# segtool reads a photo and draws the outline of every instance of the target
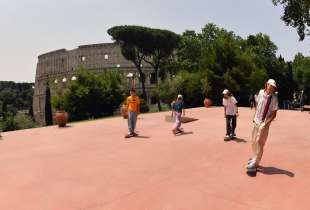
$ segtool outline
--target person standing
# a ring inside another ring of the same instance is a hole
[[[172,130],[173,134],[176,134],[184,132],[181,129],[181,124],[182,112],[184,117],[185,115],[185,109],[184,111],[185,106],[184,104],[183,97],[182,95],[178,95],[177,99],[173,105],[173,107],[172,107],[175,118],[176,118],[175,123]]]
[[[254,94],[251,94],[249,98],[250,106],[251,110],[254,106],[255,109],[255,103]]]
[[[230,91],[227,89],[226,88],[223,92],[223,100],[224,112],[224,116],[226,119],[226,135],[224,139],[224,140],[228,140],[231,139],[236,136],[235,132],[235,128],[236,128],[238,112],[237,101]]]
[[[252,169],[257,169],[262,157],[264,151],[264,147],[268,136],[270,126],[272,121],[276,118],[278,107],[278,98],[275,93],[277,86],[275,80],[269,79],[265,85],[265,89],[260,90],[257,99],[257,105],[256,110],[253,121],[254,125],[252,132],[252,147],[253,155],[249,160],[247,166],[248,171]]]
[[[135,131],[137,121],[137,117],[140,112],[140,100],[138,96],[136,95],[136,91],[133,89],[130,90],[130,95],[127,99],[128,120],[128,128],[129,132],[128,133],[125,137],[126,138],[137,136],[137,134]]]

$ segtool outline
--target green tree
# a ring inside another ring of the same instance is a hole
[[[151,29],[149,28],[147,33],[144,34],[144,39],[149,40],[149,42],[146,47],[150,48],[149,49],[149,55],[143,58],[144,61],[152,66],[154,70],[155,78],[155,84],[158,85],[159,73],[159,69],[164,63],[166,61],[170,58],[173,52],[177,47],[179,43],[180,39],[179,35],[167,30],[155,29]],[[158,108],[160,112],[162,109],[160,104],[160,100],[157,96]]]
[[[202,30],[202,32],[199,36],[202,42],[202,55],[200,65],[202,69],[207,69],[207,75],[209,86],[208,96],[211,98],[215,105],[220,105],[222,101],[222,91],[226,88],[232,91],[237,98],[240,105],[248,105],[248,98],[251,93],[251,88],[250,79],[252,71],[257,70],[258,68],[254,58],[249,52],[244,49],[245,41],[240,37],[234,34],[233,32],[220,28],[213,24],[207,24]]]
[[[202,54],[202,44],[201,40],[199,36],[195,31],[191,31],[187,30],[182,34],[180,44],[176,52],[177,54],[177,59],[179,63],[179,68],[190,72],[199,70],[199,65]]]
[[[170,105],[171,102],[176,99],[178,94],[182,94],[184,98],[187,107],[195,107],[203,105],[203,100],[206,96],[208,87],[207,78],[206,72],[198,72],[192,73],[185,71],[180,71],[174,78],[168,79],[161,83],[159,85],[155,90],[162,100],[166,104]]]
[[[275,5],[282,5],[284,9],[284,13],[281,18],[288,26],[291,26],[297,29],[297,32],[300,38],[300,40],[304,40],[305,36],[309,35],[310,17],[309,10],[310,12],[310,1],[308,0],[272,0]]]
[[[70,83],[68,89],[65,90],[64,97],[64,104],[65,110],[69,112],[70,119],[75,120],[83,120],[91,118],[96,118],[109,115],[113,115],[114,110],[118,108],[120,104],[123,100],[124,88],[122,84],[122,80],[121,76],[119,72],[112,71],[108,71],[104,73],[100,74],[94,74],[90,72],[84,70],[80,70],[77,75],[77,80]]]
[[[49,85],[47,84],[45,92],[45,122],[47,126],[52,125],[53,125],[52,109],[51,104],[51,95]]]
[[[310,57],[306,57],[304,56],[300,53],[298,53],[295,57],[293,62],[292,65],[293,75],[294,79],[298,85],[299,86],[297,86],[299,90],[304,90],[305,92],[304,94],[309,97],[310,95]]]
[[[108,34],[116,41],[116,43],[120,44],[122,51],[122,55],[128,60],[132,61],[136,68],[140,76],[139,78],[142,86],[143,97],[146,101],[147,96],[145,88],[145,75],[142,69],[142,64],[144,58],[150,55],[151,51],[148,44],[152,41],[148,35],[150,33],[150,29],[146,27],[138,26],[130,26],[124,25],[126,26],[117,26],[113,27],[108,30]]]

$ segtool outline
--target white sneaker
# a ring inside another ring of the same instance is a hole
[[[248,164],[249,164],[255,160],[252,158],[250,158],[247,163]]]
[[[249,163],[246,168],[249,169],[253,169],[257,167],[256,163],[254,161],[250,163]]]

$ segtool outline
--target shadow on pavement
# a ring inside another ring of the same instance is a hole
[[[244,139],[240,138],[235,138],[230,141],[234,141],[238,143],[246,143],[248,142]]]
[[[139,135],[132,138],[138,138],[147,139],[151,138],[149,136],[145,136]]]
[[[295,175],[295,174],[289,171],[282,169],[281,169],[274,167],[268,167],[260,166],[258,170],[258,172],[259,172],[266,175],[286,175],[290,177],[294,177]]]

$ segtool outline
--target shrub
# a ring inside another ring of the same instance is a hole
[[[116,71],[111,70],[100,74],[95,74],[84,70],[80,70],[77,75],[77,81],[72,81],[67,90],[65,90],[64,95],[63,101],[65,110],[69,113],[70,119],[75,120],[83,120],[91,118],[99,118],[99,117],[112,115],[115,110],[119,108],[119,106],[123,100],[123,96],[124,90],[122,84],[122,78],[120,73]],[[59,105],[59,99],[56,98],[55,105]]]
[[[143,113],[149,112],[149,110],[150,110],[148,105],[144,99],[140,99],[140,112]]]
[[[19,113],[15,116],[11,115],[7,117],[7,119],[6,120],[2,122],[2,130],[5,131],[10,131],[19,130],[23,129],[34,128],[36,125],[31,118],[31,117],[23,113]]]

